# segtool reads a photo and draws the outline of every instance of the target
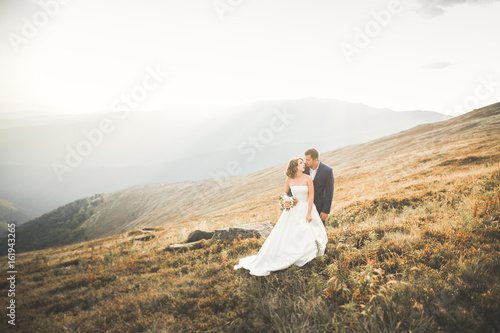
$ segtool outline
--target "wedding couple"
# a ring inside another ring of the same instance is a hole
[[[270,234],[257,254],[239,259],[239,264],[234,266],[235,271],[242,267],[250,271],[250,274],[257,276],[267,276],[272,271],[284,269],[294,264],[300,267],[318,256],[324,255],[327,242],[327,236],[325,228],[325,221],[330,211],[334,189],[334,179],[333,172],[331,167],[319,161],[319,152],[314,148],[309,148],[304,154],[304,158],[294,158],[289,161],[286,171],[285,192],[294,199],[294,206],[288,210],[284,210]]]

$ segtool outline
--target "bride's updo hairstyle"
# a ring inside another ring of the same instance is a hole
[[[299,157],[300,158],[292,158],[288,163],[287,169],[285,171],[286,176],[291,177],[289,178],[294,178],[296,174],[298,165],[298,161],[303,159]]]

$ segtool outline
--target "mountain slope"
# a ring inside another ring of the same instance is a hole
[[[8,219],[9,215],[10,215],[15,211],[15,207],[9,202],[0,199],[0,235],[7,231]]]
[[[413,127],[419,124],[440,121],[450,118],[439,113],[419,111],[398,112],[370,107],[364,105],[324,99],[309,98],[301,100],[267,101],[236,106],[218,110],[166,110],[162,112],[132,112],[126,117],[120,113],[114,113],[52,117],[42,117],[40,126],[25,126],[0,129],[0,197],[12,202],[17,206],[29,207],[40,212],[46,212],[70,201],[99,193],[117,191],[134,185],[151,183],[206,179],[224,171],[229,161],[234,160],[239,164],[238,174],[246,174],[279,164],[290,156],[312,145],[323,151],[330,150],[347,145],[364,142]],[[101,137],[96,131],[104,119],[110,120],[112,131]],[[55,162],[69,166],[68,159],[76,164],[70,166],[72,171],[54,171],[51,165]],[[74,155],[81,143],[90,150],[80,160]],[[90,142],[89,136],[97,143],[85,146],[82,142]]]
[[[101,196],[97,195],[90,198],[81,199],[70,203],[34,219],[25,227],[20,226],[17,230],[21,230],[17,238],[19,239],[18,252],[41,249],[46,248],[48,243],[51,246],[58,246],[71,244],[89,239],[86,233],[86,229],[81,227],[82,223],[94,214],[93,208],[103,202]]]
[[[15,207],[12,203],[5,200],[0,199],[0,221],[9,223],[14,222],[19,225],[34,218],[39,213],[23,208],[19,207]]]
[[[242,202],[279,193],[284,181],[283,171],[286,164],[281,165],[251,174],[210,180],[173,183],[164,183],[135,186],[125,190],[102,195],[102,202],[93,208],[92,216],[82,222],[78,229],[84,230],[85,238],[94,239],[116,235],[136,228],[147,227],[178,227],[180,221],[195,220],[224,210],[238,212]],[[497,104],[442,122],[424,125],[367,143],[341,148],[321,155],[321,160],[333,167],[336,178],[336,192],[333,203],[346,203],[355,198],[343,199],[338,193],[342,188],[342,176],[337,175],[338,171],[355,167],[357,173],[364,169],[367,174],[374,171],[374,165],[384,160],[384,168],[397,167],[406,161],[422,156],[421,160],[407,169],[409,180],[412,172],[435,166],[437,159],[443,163],[455,163],[456,158],[472,158],[472,163],[483,162],[488,159],[492,163],[498,160],[500,148],[498,126],[500,122],[499,105]],[[389,180],[386,185],[398,190],[401,185],[409,182],[393,183]],[[25,224],[21,230],[27,230],[37,223],[35,220]],[[368,186],[369,180],[361,178],[359,186]],[[366,192],[361,194],[356,199],[366,197]],[[486,134],[490,140],[484,140]],[[38,248],[50,246],[50,243]]]
[[[247,271],[233,269],[239,258],[255,254],[263,244],[263,239],[205,240],[188,249],[173,252],[167,250],[169,244],[181,241],[195,228],[210,230],[221,227],[266,220],[276,223],[280,213],[276,196],[283,191],[283,165],[247,176],[248,185],[240,179],[227,179],[229,196],[220,191],[216,193],[229,201],[212,201],[222,208],[210,214],[207,200],[197,202],[188,213],[198,212],[201,217],[165,225],[147,233],[139,230],[73,245],[17,254],[16,267],[23,275],[16,282],[16,302],[22,315],[16,323],[17,329],[24,332],[113,331],[175,332],[182,331],[274,332],[279,331],[334,332],[500,332],[500,264],[500,139],[498,131],[500,104],[495,104],[444,123],[422,126],[382,139],[321,154],[322,159],[334,167],[335,192],[331,215],[326,222],[328,238],[326,254],[301,267],[293,266],[265,277],[250,276]],[[0,286],[0,294],[7,295],[9,286],[6,280]],[[193,194],[197,187],[185,186],[182,195]],[[239,199],[237,194],[255,193],[249,199]],[[7,260],[3,260],[0,269],[7,270]],[[0,327],[9,325],[4,320]]]

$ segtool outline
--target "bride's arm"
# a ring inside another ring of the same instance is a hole
[[[288,195],[289,195],[290,189],[289,181],[289,177],[286,178],[285,187],[285,194]]]

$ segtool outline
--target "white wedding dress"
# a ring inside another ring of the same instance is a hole
[[[298,202],[294,207],[289,210],[284,210],[276,224],[266,240],[257,254],[247,257],[239,259],[239,264],[234,266],[235,271],[242,267],[249,270],[251,275],[260,276],[264,276],[269,275],[271,271],[275,271],[287,268],[294,264],[300,267],[318,256],[324,255],[327,242],[327,233],[314,204],[311,213],[312,221],[308,223],[306,219],[308,207],[308,185],[295,185],[291,187],[293,195],[297,198]]]

